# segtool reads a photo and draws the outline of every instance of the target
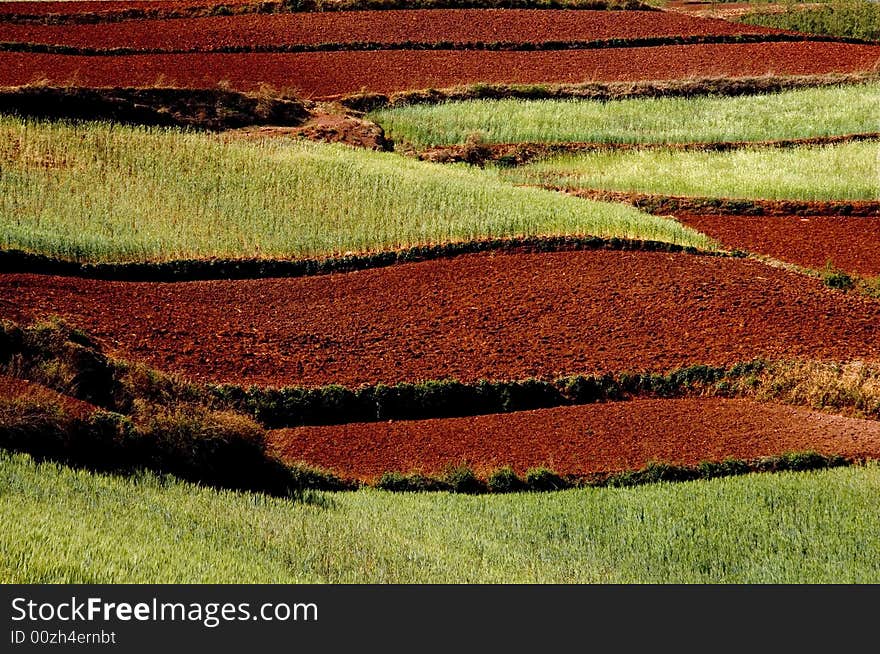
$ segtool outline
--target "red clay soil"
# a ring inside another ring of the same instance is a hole
[[[254,2],[253,0],[75,0],[73,1],[28,1],[0,2],[0,18],[4,15],[42,15],[55,14],[66,15],[121,12],[130,11],[165,10],[165,11],[216,6],[221,5],[246,4]]]
[[[647,370],[662,372],[692,364],[728,365],[757,357],[880,361],[880,301],[827,288],[821,281],[748,260],[681,254],[611,251],[529,254],[483,254],[317,277],[175,283],[114,282],[24,274],[0,275],[0,317],[23,321],[55,314],[99,337],[113,353],[194,379],[265,385],[357,385],[445,378],[473,381]]]
[[[58,406],[62,407],[69,416],[81,419],[86,418],[98,409],[93,405],[64,394],[59,393],[40,384],[0,374],[0,399],[25,399],[45,405]]]
[[[819,42],[793,42],[752,44],[714,44],[563,51],[367,51],[295,53],[139,55],[123,56],[77,56],[0,52],[0,86],[18,86],[41,80],[78,86],[152,86],[159,82],[190,88],[213,87],[223,80],[236,90],[255,90],[265,83],[281,89],[298,90],[304,97],[331,98],[364,90],[387,93],[411,89],[441,88],[474,83],[581,83],[593,81],[626,81],[774,75],[805,75],[864,71],[874,68],[880,60],[880,46]]]
[[[641,469],[651,461],[689,465],[728,458],[747,459],[808,450],[857,458],[880,457],[880,422],[819,413],[803,408],[748,401],[711,398],[662,400],[648,399],[459,418],[304,427],[269,432],[269,446],[288,462],[300,461],[334,471],[342,476],[370,481],[388,471],[438,474],[446,467],[467,463],[482,475],[509,464],[520,475],[531,467],[545,466],[561,474],[584,474]]]
[[[675,216],[682,222],[732,248],[769,255],[779,260],[821,270],[830,260],[834,267],[865,276],[880,276],[880,217],[812,216],[748,216],[726,215],[685,215]]]
[[[218,49],[225,47],[278,46],[297,44],[348,43],[476,43],[529,43],[587,41],[704,35],[777,34],[783,31],[673,13],[642,11],[475,10],[384,10],[266,15],[253,14],[186,19],[130,21],[106,24],[54,25],[0,24],[0,42],[36,43],[105,49],[174,50]]]

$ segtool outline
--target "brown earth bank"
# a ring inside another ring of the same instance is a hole
[[[588,189],[576,189],[544,184],[541,188],[562,192],[579,197],[595,200],[627,203],[650,213],[665,215],[671,213],[718,215],[785,216],[808,216],[812,215],[874,217],[880,215],[880,201],[820,201],[774,200],[739,198],[718,198],[687,196],[668,196],[656,194]]]
[[[0,405],[10,400],[20,400],[32,405],[36,404],[43,405],[59,406],[66,412],[68,416],[84,420],[98,408],[93,405],[70,396],[59,393],[40,384],[6,375],[0,374]]]
[[[0,42],[62,45],[100,49],[165,50],[186,50],[339,43],[499,43],[589,42],[601,40],[696,36],[722,36],[752,34],[783,34],[783,30],[743,25],[720,20],[697,18],[674,13],[642,11],[488,10],[414,10],[401,10],[224,16],[187,19],[130,21],[106,24],[46,25],[0,23]]]
[[[791,42],[752,44],[712,44],[557,51],[364,51],[285,53],[90,56],[0,52],[0,85],[18,86],[39,81],[77,86],[134,86],[171,85],[192,88],[211,88],[223,82],[238,90],[255,90],[266,84],[316,99],[338,97],[359,92],[387,93],[415,89],[440,88],[479,83],[550,83],[573,84],[594,81],[626,81],[682,79],[692,77],[742,77],[768,75],[809,75],[873,70],[880,59],[880,46],[819,42]]]
[[[830,262],[833,267],[865,276],[880,276],[880,215],[871,217],[823,216],[812,215],[800,216],[761,216],[676,214],[680,221],[712,237],[730,248],[765,254],[780,260],[819,270]]]
[[[56,314],[101,339],[116,354],[194,379],[274,386],[343,384],[347,386],[451,378],[465,382],[645,370],[661,372],[693,364],[728,365],[756,358],[880,361],[880,301],[827,288],[819,280],[743,259],[649,252],[591,251],[532,254],[473,255],[318,277],[175,283],[114,282],[24,274],[0,275],[0,316],[21,322]]]
[[[629,143],[611,142],[552,142],[486,143],[445,145],[410,151],[405,144],[401,150],[420,159],[441,163],[457,162],[480,163],[491,161],[499,161],[506,165],[520,165],[533,160],[561,154],[602,151],[665,150],[688,151],[728,151],[746,148],[784,148],[813,145],[823,145],[880,140],[880,132],[854,134],[844,134],[824,136],[756,141],[727,141],[682,143],[666,142]]]
[[[826,414],[802,408],[734,399],[697,399],[637,400],[458,418],[351,424],[321,427],[302,427],[269,432],[269,447],[287,462],[303,462],[365,481],[372,481],[385,472],[436,474],[451,466],[466,464],[482,475],[509,464],[519,475],[533,467],[546,467],[566,476],[640,469],[650,462],[690,465],[729,458],[746,459],[810,450],[829,455],[837,454],[854,458],[880,458],[880,422]]]

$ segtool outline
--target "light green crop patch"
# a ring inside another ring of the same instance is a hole
[[[653,98],[607,101],[585,100],[480,100],[428,105],[414,105],[375,111],[369,117],[381,124],[392,139],[418,148],[464,143],[471,134],[478,134],[488,143],[553,142],[684,143],[691,142],[754,141],[815,137],[880,131],[880,82],[858,85],[823,87],[737,97]]]
[[[517,188],[490,172],[462,166],[450,167],[405,159],[397,155],[301,141],[236,142],[214,135],[101,124],[72,124],[25,121],[0,117],[0,245],[80,261],[142,261],[213,257],[317,257],[352,252],[361,253],[473,239],[539,235],[587,235],[655,240],[708,248],[709,239],[671,220],[650,216],[623,205],[585,202],[542,190]]]
[[[813,201],[832,200],[880,200],[880,142],[855,142],[832,146],[784,148],[754,148],[722,152],[686,152],[667,150],[600,152],[555,157],[511,169],[498,169],[499,177],[516,183],[549,185],[577,188],[687,196]]]
[[[376,583],[485,582],[810,583],[880,583],[880,468],[873,466],[804,473],[762,474],[708,481],[650,485],[631,489],[590,489],[544,493],[474,496],[441,493],[401,494],[373,491],[315,495],[298,502],[242,493],[220,492],[150,475],[131,478],[98,475],[50,464],[37,465],[28,457],[0,452],[0,583]]]

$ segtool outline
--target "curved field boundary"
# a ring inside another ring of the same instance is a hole
[[[756,44],[742,43],[551,51],[364,51],[344,52],[158,55],[136,55],[105,57],[0,52],[0,85],[24,85],[36,80],[81,86],[152,86],[160,79],[167,85],[206,89],[224,83],[237,90],[250,91],[265,85],[298,90],[298,96],[319,99],[338,98],[365,90],[381,93],[479,83],[583,84],[586,80],[639,81],[701,77],[780,75],[807,75],[872,71],[880,57],[880,46],[800,41]]]
[[[577,374],[602,374],[623,370],[673,370],[695,364],[728,365],[755,358],[880,361],[880,301],[830,288],[821,280],[747,259],[694,256],[680,253],[596,250],[513,254],[485,253],[340,274],[307,277],[167,283],[125,282],[20,274],[0,274],[0,317],[26,322],[56,315],[103,340],[122,356],[194,381],[269,386],[321,387],[332,383],[352,387],[447,378],[475,384],[480,380],[551,379]]]
[[[335,258],[284,260],[262,259],[220,259],[186,260],[146,263],[80,263],[17,250],[0,250],[0,273],[27,273],[76,277],[101,280],[167,282],[280,278],[291,278],[351,272],[411,263],[451,258],[467,254],[488,253],[524,253],[607,250],[682,253],[706,256],[729,256],[723,252],[698,250],[692,247],[663,242],[616,238],[565,236],[541,236],[482,240],[413,247],[401,250],[362,254]]]
[[[110,56],[204,54],[295,53],[325,52],[388,51],[502,51],[525,52],[635,48],[711,44],[740,44],[816,42],[877,45],[875,42],[849,38],[806,35],[768,34],[740,34],[736,35],[702,35],[667,37],[630,38],[586,41],[557,41],[523,42],[519,41],[473,42],[440,41],[434,42],[414,41],[392,42],[371,41],[365,42],[334,42],[311,44],[238,45],[234,46],[197,46],[186,48],[140,48],[122,47],[100,48],[54,44],[13,42],[0,42],[0,52],[10,52],[86,56]]]
[[[547,0],[543,1],[523,0],[334,0],[330,3],[319,0],[299,0],[295,3],[272,0],[227,0],[223,2],[186,2],[150,1],[86,2],[0,2],[0,22],[51,25],[109,23],[125,21],[179,19],[220,16],[322,12],[444,9],[477,9],[504,8],[538,10],[622,10],[661,11],[657,8],[634,0]]]
[[[623,99],[717,95],[728,97],[775,93],[787,90],[868,82],[877,80],[877,74],[869,71],[843,74],[784,76],[770,74],[757,77],[703,77],[694,79],[627,82],[594,82],[579,84],[477,84],[441,89],[406,91],[389,94],[362,92],[340,97],[339,104],[362,112],[418,104],[437,104],[445,102],[490,99],[585,99],[609,101]]]
[[[482,163],[493,161],[506,165],[520,165],[534,160],[562,154],[573,154],[583,152],[615,150],[628,150],[728,151],[750,147],[781,148],[815,145],[827,145],[880,139],[880,132],[757,141],[670,143],[621,143],[575,142],[546,143],[534,142],[512,143],[482,143],[471,145],[436,146],[413,152],[418,159],[442,163],[453,162]]]
[[[692,214],[748,215],[753,216],[788,216],[799,215],[868,217],[874,218],[880,215],[880,201],[806,201],[784,200],[739,199],[700,197],[672,196],[588,189],[573,189],[550,185],[539,187],[587,199],[605,201],[626,203],[653,214],[666,214],[682,212]]]

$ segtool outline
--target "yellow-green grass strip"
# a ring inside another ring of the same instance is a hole
[[[872,40],[880,40],[880,6],[875,0],[832,0],[820,5],[802,6],[788,4],[784,12],[767,12],[757,8],[755,12],[736,17],[736,21],[748,24],[791,30],[812,34],[836,36]]]
[[[376,583],[481,582],[816,583],[880,582],[880,513],[880,467],[873,465],[806,473],[761,474],[699,482],[663,483],[629,489],[592,489],[476,497],[443,493],[397,494],[372,490],[314,494],[306,502],[206,489],[149,474],[133,478],[99,475],[50,464],[37,465],[25,455],[0,455],[0,583]]]
[[[880,131],[880,83],[875,83],[794,90],[770,94],[733,97],[650,98],[609,101],[568,99],[562,100],[480,100],[406,106],[372,112],[369,118],[381,124],[392,139],[420,148],[464,143],[474,133],[489,143],[551,142],[656,143],[758,141],[818,137]]]
[[[623,205],[580,201],[543,190],[516,188],[493,173],[464,166],[450,167],[404,159],[397,155],[301,141],[243,142],[209,134],[95,123],[83,124],[37,122],[0,117],[0,246],[79,261],[138,261],[217,257],[304,258],[400,249],[410,246],[513,236],[550,235],[590,235],[671,242],[706,249],[712,246],[706,237],[669,219],[653,217]]]
[[[838,145],[801,147],[781,149],[753,148],[722,152],[685,152],[665,150],[614,152],[596,152],[555,157],[510,169],[497,169],[499,177],[517,183],[667,195],[756,199],[818,201],[880,201],[880,142],[852,142]]]

